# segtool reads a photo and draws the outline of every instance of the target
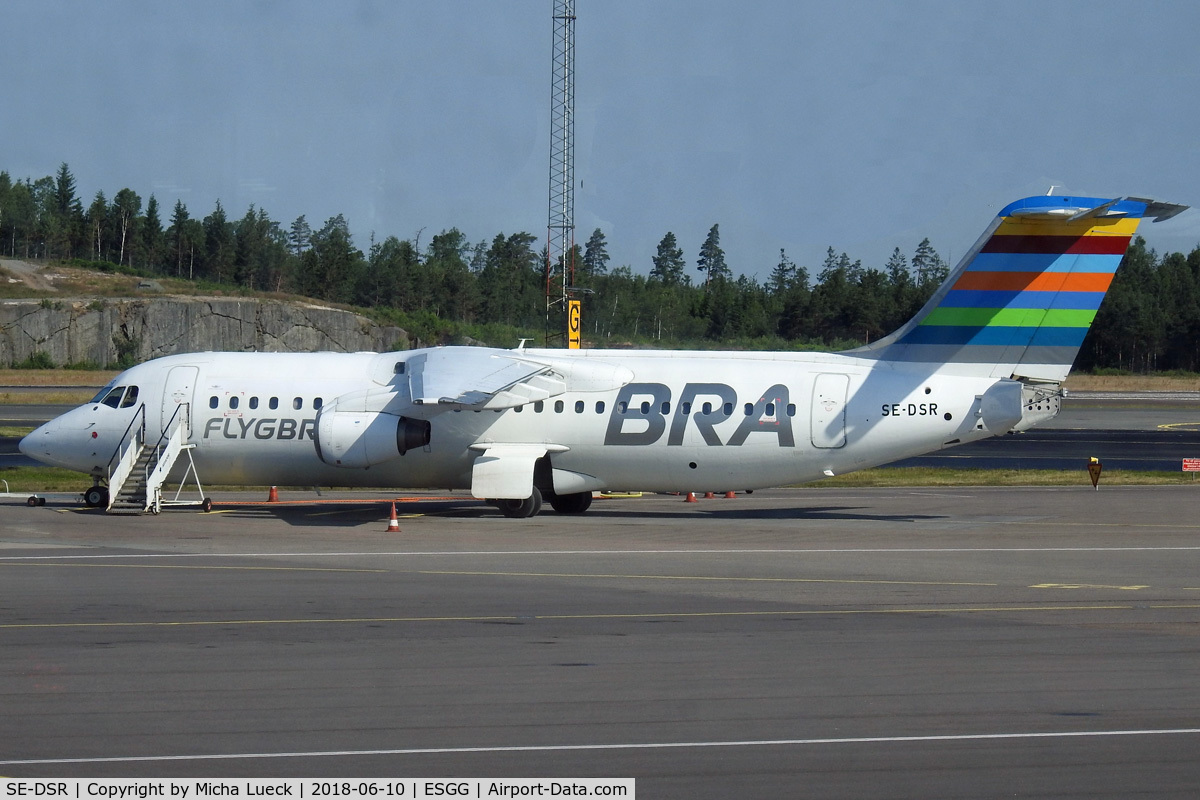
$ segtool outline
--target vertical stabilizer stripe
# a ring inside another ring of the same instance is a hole
[[[1068,236],[1018,235],[1007,235],[997,234],[992,236],[982,249],[983,253],[1088,254],[1115,255],[1124,255],[1131,237],[1119,235],[1072,237]]]
[[[968,272],[963,273],[953,286],[953,290],[1031,291],[1068,292],[1106,292],[1113,278],[1113,273],[1036,273],[1014,272]]]

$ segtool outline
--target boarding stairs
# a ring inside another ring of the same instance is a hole
[[[190,423],[190,408],[188,403],[180,403],[155,444],[146,443],[146,411],[144,403],[139,406],[109,464],[108,473],[108,513],[159,513],[164,505],[199,505],[207,507],[209,502],[204,495],[191,453],[195,445],[189,441]],[[164,499],[162,490],[168,475],[179,459],[186,455],[188,467],[173,498],[169,500]],[[180,496],[189,477],[193,478],[200,500],[181,500]]]

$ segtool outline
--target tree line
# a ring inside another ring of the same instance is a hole
[[[286,227],[252,204],[241,218],[230,218],[219,201],[206,216],[196,218],[181,200],[166,214],[152,194],[146,201],[126,187],[109,197],[99,191],[85,208],[69,166],[64,163],[52,177],[18,180],[0,171],[0,253],[15,258],[99,262],[153,276],[166,276],[255,291],[284,292],[365,308],[399,323],[428,343],[467,337],[509,347],[519,335],[540,339],[548,327],[558,334],[566,318],[561,308],[546,312],[546,252],[530,232],[502,233],[475,243],[453,226],[431,237],[422,250],[421,241],[370,235],[365,251],[356,246],[347,221],[340,213],[314,228],[303,214]],[[831,247],[815,273],[791,260],[783,250],[765,283],[733,272],[720,245],[719,225],[714,224],[692,259],[669,231],[647,259],[645,275],[624,264],[610,269],[606,237],[599,228],[569,254],[574,292],[583,302],[583,338],[588,346],[625,346],[843,349],[876,340],[911,318],[948,274],[948,266],[925,238],[909,257],[896,248],[882,267],[866,265]],[[1156,255],[1139,236],[1131,246],[1081,352],[1077,367],[1137,370],[1200,370],[1200,245],[1189,254]]]

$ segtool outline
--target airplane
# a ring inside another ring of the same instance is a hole
[[[94,485],[83,494],[86,505],[157,512],[164,504],[162,485],[192,479],[223,484],[462,489],[491,502],[508,518],[533,518],[546,500],[560,514],[583,514],[597,491],[683,492],[745,490],[809,482],[1027,428],[1058,414],[1068,372],[1141,219],[1166,220],[1188,207],[1135,197],[1101,198],[1055,195],[1028,197],[1005,206],[922,309],[900,329],[869,345],[842,352],[740,352],[442,347],[383,353],[191,353],[161,357],[125,370],[89,402],[41,426],[22,439],[19,450],[44,463],[90,474]]]

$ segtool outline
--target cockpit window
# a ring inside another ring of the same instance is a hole
[[[99,403],[107,396],[114,385],[115,381],[108,384],[99,390],[95,396],[88,403]]]
[[[101,400],[102,404],[107,405],[115,409],[119,406],[126,387],[120,386],[110,390],[105,397]]]
[[[120,405],[121,408],[127,408],[135,405],[137,401],[139,390],[137,386],[129,386]]]

